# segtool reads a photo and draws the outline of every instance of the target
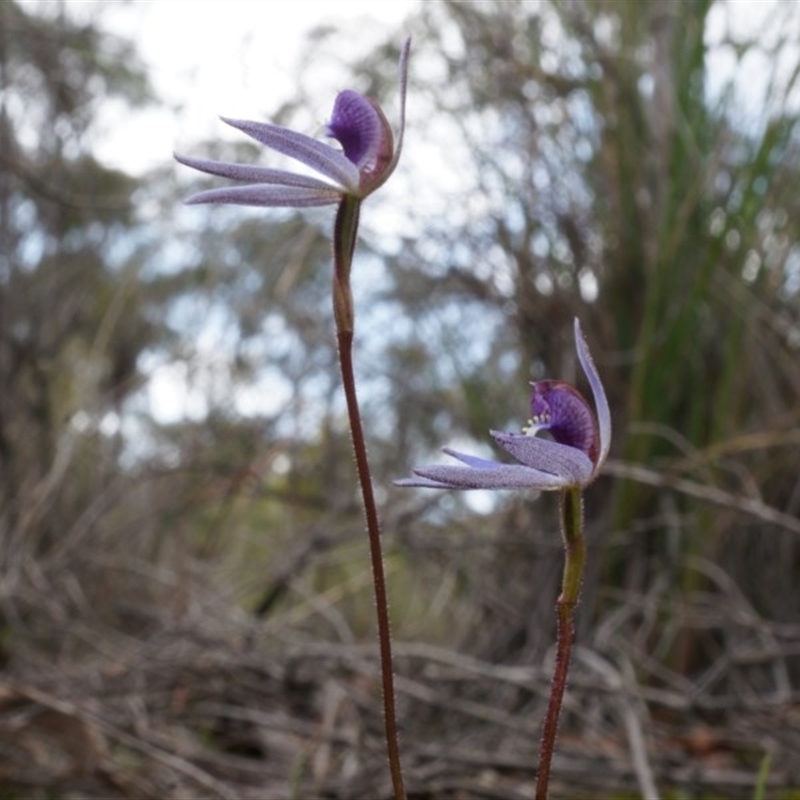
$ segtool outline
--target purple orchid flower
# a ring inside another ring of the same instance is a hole
[[[293,130],[267,123],[223,118],[223,122],[242,131],[264,145],[310,167],[328,180],[283,170],[238,163],[203,159],[173,154],[179,163],[203,172],[240,181],[246,185],[207,190],[192,195],[185,200],[186,204],[220,203],[267,207],[306,207],[336,204],[345,196],[363,199],[386,181],[397,165],[401,151],[405,122],[405,108],[410,40],[406,40],[400,60],[400,129],[396,148],[391,128],[381,108],[372,100],[352,90],[341,91],[337,96],[327,133],[341,144],[340,149]]]
[[[476,489],[523,489],[554,490],[587,486],[598,474],[607,456],[610,445],[611,425],[610,410],[603,386],[582,333],[579,321],[575,319],[574,327],[577,354],[594,396],[596,414],[578,391],[565,381],[547,380],[532,383],[533,391],[531,402],[532,420],[523,434],[491,431],[494,440],[521,463],[509,464],[464,454],[448,449],[443,450],[466,465],[431,465],[412,469],[415,477],[394,482],[398,486],[461,490]],[[548,431],[553,440],[537,438],[539,431]]]

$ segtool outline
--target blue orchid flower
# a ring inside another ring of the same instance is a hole
[[[405,110],[410,40],[404,44],[400,61],[400,127],[396,148],[391,128],[382,110],[376,102],[352,90],[341,91],[337,96],[327,134],[340,143],[341,149],[285,127],[260,122],[223,118],[223,122],[240,130],[262,144],[313,169],[323,178],[293,172],[254,165],[204,159],[174,154],[178,162],[199,171],[242,182],[246,185],[207,190],[192,195],[184,201],[188,204],[217,203],[267,207],[306,207],[336,204],[345,196],[362,199],[373,192],[386,181],[396,167],[401,153],[405,122]]]
[[[578,319],[573,324],[578,357],[591,388],[595,405],[595,411],[576,389],[564,381],[546,380],[532,383],[531,422],[522,434],[490,431],[494,440],[521,463],[510,464],[468,455],[446,448],[444,452],[460,461],[463,465],[437,465],[418,467],[412,470],[415,477],[396,481],[397,486],[460,490],[479,489],[519,489],[556,490],[574,487],[584,488],[596,478],[608,454],[611,437],[611,416],[606,394],[581,330]],[[541,431],[547,431],[552,439],[537,438]]]

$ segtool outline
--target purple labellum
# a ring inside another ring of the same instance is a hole
[[[352,90],[346,90],[339,93],[335,102],[332,119],[328,126],[328,133],[341,144],[346,157],[360,169],[374,160],[382,139],[382,121],[376,109],[368,99]]]
[[[534,435],[541,430],[547,431],[557,443],[582,450],[593,463],[597,463],[599,447],[599,433],[596,417],[585,399],[574,387],[564,381],[544,380],[532,384],[533,390],[531,401],[532,421],[526,433]]]

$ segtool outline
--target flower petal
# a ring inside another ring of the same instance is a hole
[[[341,198],[341,192],[332,188],[325,189],[264,184],[252,184],[244,186],[228,187],[203,191],[192,195],[183,201],[187,205],[211,203],[233,204],[263,207],[310,207],[336,204]]]
[[[504,466],[501,462],[464,454],[449,448],[443,448],[443,452],[455,458],[472,467],[479,468],[485,468],[489,469]]]
[[[599,436],[596,416],[593,409],[577,389],[564,381],[556,380],[542,380],[531,383],[533,390],[531,400],[532,424],[524,431],[528,436],[534,435],[540,429],[546,430],[555,442],[581,450],[589,457],[593,464],[597,462],[599,446]]]
[[[402,147],[404,134],[406,113],[406,102],[408,79],[408,66],[411,43],[411,39],[409,37],[405,42],[402,50],[399,67],[400,79],[400,125],[399,132],[392,169],[399,158]]]
[[[368,191],[371,192],[380,187],[391,175],[397,166],[402,150],[406,118],[406,103],[408,80],[408,67],[411,41],[409,37],[404,43],[401,53],[399,65],[400,95],[400,125],[396,144],[390,161],[376,170],[373,179],[369,182]],[[387,126],[382,110],[376,107]]]
[[[288,171],[237,163],[196,158],[173,153],[175,160],[182,164],[203,172],[214,175],[252,183],[268,184],[301,187],[323,190],[333,190],[340,192],[340,188],[313,177]]]
[[[411,471],[418,477],[396,481],[395,485],[406,487],[437,488],[454,490],[497,489],[523,489],[556,490],[564,487],[568,484],[558,476],[520,465],[498,464],[489,468],[475,468],[468,466],[455,466],[439,465],[415,468]]]
[[[405,42],[402,50],[399,64],[400,84],[400,123],[398,136],[393,158],[391,163],[387,170],[387,174],[391,174],[398,162],[402,149],[404,135],[406,115],[406,102],[408,79],[408,66],[411,43],[411,39],[409,37]]]
[[[423,488],[446,489],[453,488],[448,485],[420,477],[415,478],[397,479],[392,481],[393,485],[404,488]]]
[[[595,468],[588,456],[580,450],[548,440],[521,434],[491,431],[491,434],[497,443],[528,467],[544,473],[549,473],[558,477],[561,486],[574,485],[586,485],[591,479]]]
[[[358,193],[360,177],[358,169],[343,153],[324,143],[305,135],[280,126],[252,121],[221,118],[225,123],[242,131],[261,143],[310,167],[336,182],[342,187],[353,193]]]
[[[574,328],[576,347],[579,359],[591,387],[595,403],[599,429],[600,451],[596,468],[597,471],[605,460],[609,452],[611,440],[611,415],[607,397],[602,383],[583,335],[579,320],[575,317]]]
[[[328,126],[328,133],[341,144],[345,155],[361,171],[365,168],[371,168],[385,135],[391,139],[391,132],[388,127],[384,130],[384,120],[375,105],[367,98],[352,90],[344,90],[337,95],[331,120]],[[391,140],[388,145],[391,153]]]

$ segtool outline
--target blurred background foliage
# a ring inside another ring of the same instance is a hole
[[[605,0],[420,3],[407,25],[413,36],[407,146],[398,174],[366,207],[354,279],[357,298],[357,364],[375,479],[382,504],[399,673],[419,677],[414,646],[429,645],[491,664],[540,667],[551,645],[561,556],[553,498],[398,491],[390,483],[447,445],[488,452],[488,429],[519,429],[527,422],[528,381],[548,376],[582,383],[571,335],[573,317],[580,317],[610,399],[615,427],[611,464],[586,496],[590,557],[578,632],[579,645],[619,669],[629,690],[648,691],[648,735],[663,742],[607,791],[679,785],[664,740],[690,759],[723,752],[724,768],[756,777],[761,753],[772,752],[776,785],[800,785],[796,763],[800,674],[800,361],[800,196],[798,192],[800,31],[796,4],[779,2],[757,31],[735,23],[732,3]],[[211,796],[243,796],[251,782],[280,796],[374,797],[377,787],[342,754],[323,759],[299,727],[290,746],[236,728],[229,708],[289,708],[296,718],[317,721],[333,675],[318,643],[355,647],[371,640],[374,623],[365,539],[336,365],[330,297],[330,214],[179,207],[179,199],[206,182],[170,166],[145,176],[126,175],[95,160],[91,146],[97,107],[113,99],[131,110],[157,101],[131,44],[103,32],[102,17],[78,23],[65,4],[1,3],[0,12],[0,604],[4,720],[36,707],[0,769],[7,786],[130,796],[164,791],[167,770],[180,790],[200,786]],[[296,98],[277,115],[287,125],[309,130],[307,109],[322,107],[318,62],[339,57],[352,71],[352,87],[376,97],[396,120],[398,34],[362,58],[349,55],[346,32],[323,26],[312,35]],[[492,687],[488,706],[531,723],[503,752],[532,758],[542,700],[534,689]],[[402,688],[413,743],[458,741],[465,729]],[[564,731],[586,729],[625,739],[621,722],[588,721],[579,679]],[[34,745],[55,728],[90,744],[54,765]],[[247,161],[263,158],[260,147],[192,142],[192,152]],[[145,734],[144,719],[202,742],[205,755]],[[275,765],[262,774],[206,759],[209,749]],[[747,727],[745,710],[767,706],[773,724]],[[489,689],[460,684],[457,698],[483,702]],[[732,791],[724,779],[696,779],[702,790]],[[737,733],[698,740],[697,725]],[[670,691],[693,698],[684,708],[663,701]],[[358,714],[376,713],[353,685]],[[456,797],[420,782],[419,796]],[[256,683],[225,678],[261,668]],[[518,796],[506,785],[491,796]]]

